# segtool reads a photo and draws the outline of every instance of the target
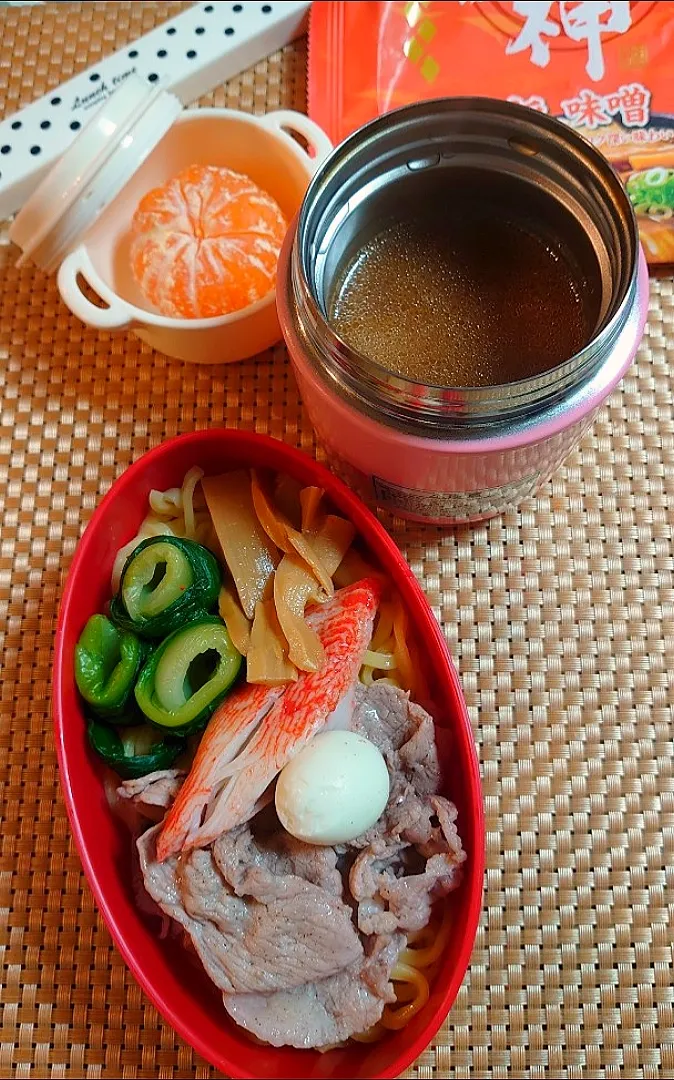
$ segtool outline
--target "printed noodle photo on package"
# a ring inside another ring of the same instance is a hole
[[[484,96],[511,100],[557,117],[588,138],[608,158],[625,185],[635,210],[646,257],[651,264],[674,263],[674,2],[652,2],[497,2],[452,2],[363,3],[327,2],[313,4],[310,27],[309,74],[309,113],[338,142],[375,116],[416,101],[446,96]]]

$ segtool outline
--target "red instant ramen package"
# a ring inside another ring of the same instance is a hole
[[[322,2],[313,3],[310,28],[309,112],[336,142],[379,114],[419,100],[447,96],[478,95],[508,99],[560,118],[592,141],[609,159],[624,182],[636,211],[646,256],[651,264],[674,262],[674,2],[652,2],[470,2]]]

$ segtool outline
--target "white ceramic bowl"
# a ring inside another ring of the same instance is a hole
[[[257,117],[226,109],[203,108],[184,111],[71,253],[60,263],[58,285],[62,298],[73,313],[89,326],[108,331],[127,329],[154,348],[176,358],[190,362],[225,363],[252,356],[277,342],[281,336],[276,310],[275,289],[258,302],[229,315],[199,319],[185,319],[163,316],[149,306],[132,277],[129,258],[130,224],[138,202],[144,194],[193,164],[224,166],[246,174],[277,201],[289,223],[298,210],[311,176],[333,147],[321,129],[303,114],[284,110]],[[83,285],[94,291],[104,306],[98,306],[83,292]],[[306,150],[291,133],[299,134],[307,144]]]

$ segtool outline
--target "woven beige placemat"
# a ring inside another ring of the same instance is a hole
[[[487,819],[487,872],[484,910],[469,972],[445,1027],[408,1077],[674,1077],[674,975],[672,961],[674,894],[674,801],[672,708],[674,660],[674,400],[674,297],[671,279],[652,283],[650,323],[638,360],[575,454],[538,497],[482,527],[455,532],[387,522],[423,584],[459,665],[480,751]],[[0,631],[5,632],[0,702],[0,860],[3,964],[1,982],[0,1077],[177,1078],[216,1076],[160,1019],[129,974],[96,911],[71,840],[59,789],[49,712],[52,645],[61,585],[80,533],[110,482],[139,454],[172,434],[222,423],[267,432],[313,452],[314,441],[282,349],[257,361],[220,369],[188,367],[154,354],[131,338],[96,335],[67,313],[51,280],[30,269],[17,271],[3,233],[0,237],[0,501]],[[13,109],[182,8],[182,4],[121,2],[0,9],[0,104]],[[306,44],[300,41],[216,92],[208,101],[256,111],[281,106],[304,108]]]

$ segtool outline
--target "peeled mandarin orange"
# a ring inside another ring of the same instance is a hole
[[[277,263],[287,224],[277,203],[248,177],[226,168],[194,165],[163,185],[149,192],[141,200],[132,220],[131,265],[134,276],[145,298],[162,314],[175,317],[194,318],[217,316],[237,311],[264,297],[275,285]]]

